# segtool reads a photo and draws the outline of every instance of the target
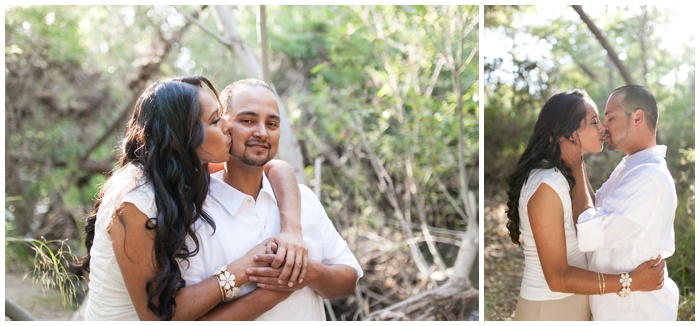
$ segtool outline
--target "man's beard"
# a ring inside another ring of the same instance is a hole
[[[239,158],[241,162],[247,165],[260,167],[265,165],[265,164],[271,160],[268,152],[268,156],[264,158],[251,158],[244,154],[241,158],[240,156]]]
[[[246,165],[259,167],[263,166],[272,159],[271,155],[272,151],[272,147],[270,143],[265,140],[254,139],[250,139],[245,142],[243,151],[242,155],[235,155],[232,148],[230,155],[237,158],[241,162]],[[256,156],[252,155],[248,155],[247,150],[249,143],[261,143],[267,145],[267,156],[265,157]]]

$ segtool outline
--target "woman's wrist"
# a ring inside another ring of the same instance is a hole
[[[228,265],[228,269],[231,274],[235,275],[235,284],[238,288],[249,281],[248,276],[245,270],[253,264],[246,265],[239,259]]]
[[[280,219],[282,220],[286,220],[286,222],[285,223],[281,223],[280,229],[280,233],[284,232],[289,233],[290,233],[301,236],[302,234],[302,228],[300,223],[289,222],[294,219],[292,219],[286,218],[288,219]]]
[[[636,285],[638,284],[631,281],[635,276],[635,271],[633,271],[628,273],[627,274],[630,280],[629,283],[629,290],[630,292],[639,291],[638,287]],[[622,273],[621,273],[619,274],[618,275],[618,279],[621,278]],[[620,284],[622,288],[622,284],[620,282]]]

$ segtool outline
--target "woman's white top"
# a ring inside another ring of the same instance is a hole
[[[138,316],[134,308],[114,254],[111,237],[107,230],[112,223],[120,223],[118,219],[113,219],[113,214],[118,207],[127,202],[134,204],[138,209],[150,218],[156,216],[156,207],[152,185],[143,174],[139,166],[134,164],[130,164],[115,173],[107,182],[102,203],[98,211],[96,219],[94,242],[90,252],[89,296],[85,313],[85,320],[139,320]],[[144,250],[151,250],[151,248],[144,248]]]
[[[531,171],[528,179],[522,188],[519,200],[520,230],[522,237],[522,245],[525,258],[524,262],[525,266],[521,286],[520,296],[530,301],[539,301],[560,299],[572,295],[568,293],[554,292],[550,290],[545,278],[539,258],[529,218],[527,206],[530,199],[541,184],[545,183],[555,191],[558,195],[563,207],[564,229],[565,234],[568,265],[581,268],[587,269],[587,260],[585,254],[578,249],[577,237],[572,214],[572,207],[568,182],[562,173],[556,168],[548,169],[535,169]]]

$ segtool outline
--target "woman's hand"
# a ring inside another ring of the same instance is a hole
[[[561,151],[561,158],[564,164],[570,168],[581,165],[583,161],[583,151],[578,133],[574,132],[569,138],[565,137],[560,137],[559,142],[560,147]]]
[[[274,269],[282,268],[278,278],[278,284],[282,284],[286,283],[290,288],[296,283],[302,283],[306,273],[308,261],[308,250],[300,233],[283,231],[278,234],[270,238],[267,247],[266,253],[274,253],[276,258],[268,265]]]
[[[239,286],[249,281],[246,269],[253,267],[270,267],[269,263],[264,262],[257,259],[260,256],[265,255],[271,239],[267,239],[252,248],[242,257],[229,264],[228,267],[229,272],[235,275],[236,285]]]
[[[639,265],[630,275],[633,281],[630,286],[630,290],[635,291],[654,291],[662,288],[664,283],[664,275],[665,259],[661,259],[660,254],[656,259],[652,259]]]

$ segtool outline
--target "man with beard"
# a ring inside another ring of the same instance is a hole
[[[255,255],[254,260],[260,264],[242,271],[221,271],[216,269],[226,262],[241,258],[257,246],[263,249],[265,240],[280,232],[280,218],[276,198],[268,180],[263,171],[263,166],[275,156],[280,138],[280,116],[275,94],[271,87],[265,82],[253,79],[245,79],[231,84],[223,90],[220,97],[222,105],[226,106],[226,118],[232,123],[230,156],[223,171],[212,174],[209,195],[203,207],[216,221],[216,230],[198,229],[201,250],[183,268],[183,278],[189,283],[196,283],[212,276],[211,271],[216,270],[216,274],[226,286],[234,289],[234,300],[253,292],[260,298],[259,303],[269,309],[255,320],[325,320],[323,300],[352,294],[357,281],[363,274],[358,262],[334,227],[317,197],[308,187],[300,185],[301,201],[301,225],[304,241],[308,249],[308,259],[306,271],[296,283],[280,284],[279,278],[282,268],[275,269],[270,266],[275,256],[269,252]],[[215,308],[219,320],[228,320],[226,307]]]
[[[656,144],[656,127],[658,119],[658,110],[655,97],[646,87],[635,85],[627,85],[614,90],[607,101],[604,116],[607,148],[627,154],[598,191],[594,193],[588,181],[577,134],[572,141],[562,141],[562,158],[571,169],[576,182],[572,195],[573,214],[577,218],[577,234],[579,250],[587,252],[589,269],[603,273],[619,274],[621,278],[612,280],[599,279],[599,287],[604,288],[606,282],[620,282],[624,287],[618,294],[589,295],[593,320],[676,320],[679,301],[679,291],[677,286],[668,276],[668,272],[665,267],[661,290],[646,292],[629,292],[632,281],[628,274],[641,263],[660,255],[664,259],[672,255],[675,249],[673,224],[677,202],[674,181],[668,170],[665,160],[666,146]]]

